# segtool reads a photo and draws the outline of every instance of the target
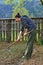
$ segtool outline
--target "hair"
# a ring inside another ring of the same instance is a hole
[[[23,17],[29,17],[27,15],[23,15]]]
[[[21,16],[18,12],[15,17],[16,18],[20,18]]]

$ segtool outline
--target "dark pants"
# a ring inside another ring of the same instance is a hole
[[[35,38],[36,34],[36,30],[35,30],[33,31],[29,34],[29,35],[27,44],[24,56],[27,60],[28,59],[31,57],[33,49],[33,45]]]

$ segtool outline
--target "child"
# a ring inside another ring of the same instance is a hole
[[[28,37],[28,42],[27,42],[26,50],[24,54],[23,58],[28,59],[30,58],[33,50],[33,43],[35,38],[35,35],[36,35],[36,24],[33,21],[32,19],[28,18],[28,16],[24,15],[24,16],[20,16],[20,14],[18,12],[17,15],[15,17],[16,22],[20,22],[21,21],[21,24],[22,24],[22,29],[20,30],[20,33],[16,41],[19,41],[20,40],[20,36],[22,35],[23,31],[25,36],[27,32],[30,32],[29,37]],[[25,32],[24,32],[24,29],[25,29]],[[31,31],[31,32],[30,32]]]

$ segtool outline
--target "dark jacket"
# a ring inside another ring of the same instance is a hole
[[[32,19],[28,18],[28,16],[23,16],[21,17],[22,29],[20,30],[24,31],[24,28],[27,27],[30,32],[32,29],[36,29],[36,25],[33,21]]]

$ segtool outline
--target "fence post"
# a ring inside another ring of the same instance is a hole
[[[0,21],[0,41],[2,41],[2,21]]]
[[[7,27],[6,35],[7,39],[6,37],[7,42],[10,42],[11,40],[11,20],[7,20],[7,22],[6,29]]]
[[[41,32],[42,37],[42,41],[43,41],[43,18],[42,21],[42,34]],[[42,43],[43,43],[43,42],[42,42]]]
[[[38,40],[40,37],[40,19],[38,19]]]

